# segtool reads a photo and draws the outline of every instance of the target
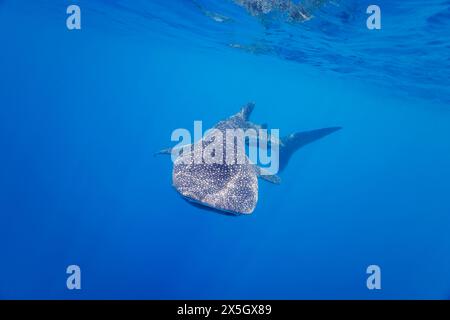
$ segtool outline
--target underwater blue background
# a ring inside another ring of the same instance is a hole
[[[372,1],[382,7],[382,31],[369,31],[366,27],[368,1],[338,0],[315,12],[313,19],[296,26],[278,17],[255,18],[230,1],[144,0],[136,1],[24,1],[0,0],[0,299],[274,299],[448,299],[450,295],[450,1]],[[175,128],[193,128],[193,120],[202,120],[208,127],[238,111],[248,100],[257,103],[252,120],[281,130],[281,134],[339,125],[345,129],[298,151],[283,174],[280,187],[260,181],[259,202],[253,216],[231,217],[203,211],[187,204],[171,186],[171,163],[168,157],[154,157],[154,152],[171,145],[170,134]],[[82,269],[82,291],[69,291],[66,287],[66,266],[77,263]],[[82,10],[82,30],[69,31],[66,27],[66,7],[75,2]],[[373,263],[382,268],[382,290],[368,291],[366,268]],[[223,23],[214,13],[231,18]]]

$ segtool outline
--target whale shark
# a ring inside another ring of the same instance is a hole
[[[202,152],[215,141],[206,133],[199,141],[184,147],[180,151],[173,148],[163,149],[155,154],[171,154],[175,152],[179,154],[173,161],[172,184],[176,191],[187,201],[196,207],[224,214],[236,216],[253,214],[258,201],[258,178],[274,184],[281,184],[281,178],[275,174],[268,174],[265,170],[249,160],[245,154],[246,161],[229,163],[225,161],[218,163],[203,163],[185,162],[186,157],[193,159],[202,156]],[[270,137],[266,138],[269,146],[275,143],[279,144],[279,172],[283,171],[294,153],[302,147],[341,129],[341,127],[331,127],[309,131],[293,133],[276,141]],[[224,120],[218,122],[212,129],[224,133],[222,142],[225,146],[226,129],[252,129],[257,130],[267,128],[267,124],[258,125],[251,122],[250,117],[255,107],[255,103],[246,103],[239,112]],[[231,149],[236,147],[227,145],[222,155],[224,159]]]
[[[295,22],[303,22],[312,18],[312,12],[330,0],[309,0],[298,2],[300,1],[286,0],[234,0],[234,2],[244,8],[253,16],[264,16],[276,12],[286,15],[288,21]]]

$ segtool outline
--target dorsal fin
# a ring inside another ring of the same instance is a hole
[[[238,114],[244,121],[249,121],[250,116],[255,107],[255,103],[251,102],[250,102],[245,105],[244,105]]]

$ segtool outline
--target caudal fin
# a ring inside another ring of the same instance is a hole
[[[341,129],[341,127],[329,127],[331,128],[326,128],[303,132],[298,132],[290,135],[281,139],[280,148],[280,164],[279,171],[282,171],[287,165],[292,155],[299,149],[304,146],[320,139],[324,137]]]

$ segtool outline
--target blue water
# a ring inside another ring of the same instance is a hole
[[[450,297],[450,57],[450,2],[445,0],[376,1],[382,10],[382,30],[369,31],[366,27],[368,1],[345,0],[332,2],[314,11],[311,21],[294,24],[277,15],[254,17],[231,1],[145,0],[23,1],[1,0],[0,11],[0,298],[114,299],[328,299],[341,298],[374,299],[445,299]],[[247,101],[256,101],[253,121],[281,129],[281,134],[339,125],[345,129],[299,151],[283,173],[280,187],[260,182],[259,204],[252,216],[235,218],[204,211],[187,204],[171,187],[171,159],[153,156],[154,152],[171,145],[170,136],[175,127],[192,129],[194,119],[210,126],[236,112]],[[78,264],[82,271],[82,290],[73,292],[66,289],[66,266]],[[75,2],[82,9],[82,30],[66,30],[66,7]],[[366,286],[366,268],[373,263],[382,269],[382,290],[369,291]]]

